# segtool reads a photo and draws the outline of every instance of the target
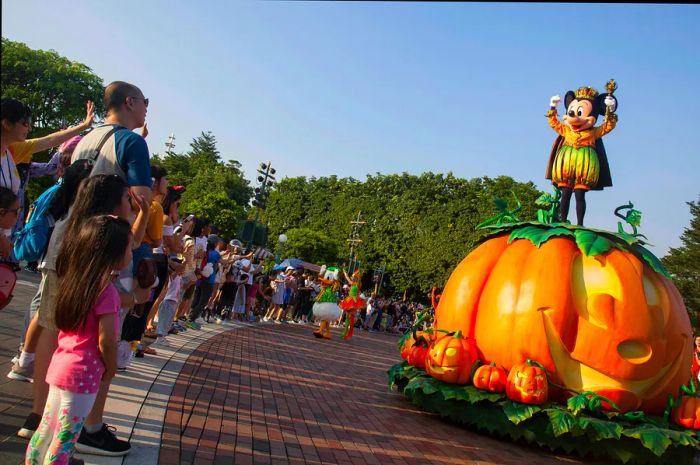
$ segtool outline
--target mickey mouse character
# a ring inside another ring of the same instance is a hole
[[[615,128],[617,120],[615,112],[618,100],[612,95],[617,86],[614,80],[610,80],[606,86],[607,94],[600,94],[593,87],[581,87],[574,91],[568,91],[565,96],[566,113],[561,122],[557,119],[556,107],[562,99],[557,94],[550,99],[550,109],[547,114],[550,126],[559,134],[553,145],[546,172],[546,179],[550,179],[554,185],[561,189],[561,197],[558,221],[566,221],[568,214],[572,192],[576,195],[577,224],[582,227],[586,209],[585,194],[588,190],[601,190],[612,185],[610,171],[604,146],[601,138]],[[601,126],[593,127],[600,114],[605,114],[604,122]]]

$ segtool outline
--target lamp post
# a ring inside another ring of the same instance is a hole
[[[279,244],[278,251],[275,257],[275,263],[278,264],[281,262],[281,258],[284,244],[287,240],[287,236],[284,234],[280,234],[278,238]]]
[[[266,163],[261,163],[257,170],[259,175],[256,180],[261,184],[254,189],[254,195],[251,204],[256,210],[254,219],[244,220],[240,220],[239,233],[240,238],[248,247],[252,243],[259,245],[267,243],[267,227],[258,223],[261,214],[266,208],[266,204],[272,187],[276,182],[275,178],[276,170],[272,167],[269,161]]]

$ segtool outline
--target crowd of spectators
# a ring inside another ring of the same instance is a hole
[[[169,335],[201,329],[202,324],[224,324],[228,321],[309,324],[313,323],[312,303],[321,290],[317,273],[289,267],[264,271],[269,252],[263,249],[246,249],[238,239],[220,237],[211,221],[180,212],[180,200],[187,187],[169,185],[167,169],[151,164],[147,142],[146,117],[149,101],[137,86],[117,80],[104,89],[105,122],[95,126],[92,102],[88,102],[83,123],[40,138],[26,139],[32,127],[31,109],[18,100],[2,99],[2,135],[0,151],[0,246],[0,270],[11,283],[22,259],[28,262],[27,270],[42,275],[38,291],[25,312],[25,327],[8,377],[20,381],[32,381],[33,407],[17,435],[28,440],[26,464],[81,464],[72,451],[111,456],[127,455],[132,446],[104,422],[103,415],[112,378],[120,371],[126,371],[133,357],[157,356],[158,350],[170,346]],[[356,324],[367,331],[401,332],[411,326],[418,305],[371,295]],[[25,215],[24,194],[30,177],[52,175],[58,181],[35,201],[29,215]],[[32,161],[32,154],[58,147],[46,164]],[[0,288],[0,308],[11,300],[11,289]],[[338,294],[339,301],[347,295],[347,285]]]

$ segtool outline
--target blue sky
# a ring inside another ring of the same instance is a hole
[[[700,132],[697,113],[700,108],[700,49],[697,45],[700,7],[689,5],[483,4],[267,2],[208,2],[124,1],[120,2],[14,0],[2,2],[2,36],[42,49],[53,49],[70,59],[85,63],[107,82],[123,79],[138,85],[149,99],[150,151],[162,154],[169,133],[175,132],[176,150],[184,151],[199,132],[211,130],[217,138],[223,158],[240,160],[249,180],[259,162],[270,160],[281,176],[351,176],[362,179],[369,173],[451,172],[463,178],[506,175],[550,190],[543,174],[554,135],[544,116],[551,96],[587,84],[601,89],[610,77],[619,81],[619,125],[605,140],[614,186],[588,195],[587,226],[616,230],[615,207],[631,200],[643,213],[641,232],[648,236],[658,256],[681,243],[678,238],[691,219],[686,202],[700,197],[700,149],[693,138]]]

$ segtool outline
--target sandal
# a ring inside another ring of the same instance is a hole
[[[144,337],[156,339],[154,338],[157,338],[157,334],[155,330],[151,329],[146,329],[146,331],[144,333]]]
[[[144,354],[153,355],[157,355],[157,354],[156,350],[150,347],[144,347],[143,346],[142,351]]]

